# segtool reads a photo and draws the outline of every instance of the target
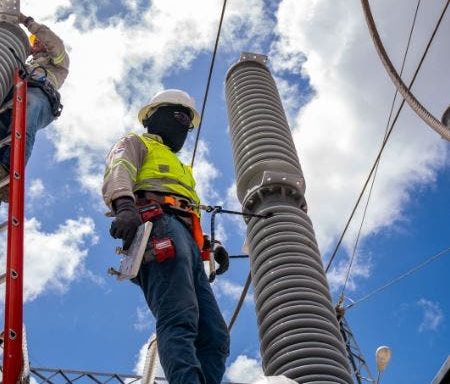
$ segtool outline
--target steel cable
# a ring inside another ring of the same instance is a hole
[[[325,271],[328,272],[337,254],[337,252],[341,244],[355,213],[369,182],[370,181],[388,141],[405,103],[405,99],[403,99],[400,105],[382,144],[365,182],[358,198],[347,221],[343,231],[327,264]],[[420,60],[413,77],[407,89],[411,89],[423,64],[424,60],[427,55],[443,17],[448,7],[445,7],[442,12],[429,40]]]
[[[191,167],[193,167],[197,150],[201,128],[202,126],[204,115],[205,110],[208,97],[211,80],[214,67],[215,59],[217,52],[218,45],[224,16],[227,2],[227,0],[224,0],[222,9],[216,38],[212,57],[208,75],[207,84],[205,90],[201,111],[200,117],[200,121],[195,140],[194,149],[191,162]]]
[[[231,332],[231,330],[239,314],[247,294],[250,286],[251,280],[251,273],[249,272],[243,289],[235,309],[231,318],[228,325],[228,331]]]
[[[363,214],[353,249],[352,254],[349,265],[347,271],[346,276],[342,290],[340,296],[340,301],[343,301],[344,297],[345,290],[350,277],[351,271],[354,261],[356,257],[356,251],[358,246],[361,233],[364,223],[371,197],[378,171],[379,163],[377,163],[369,190],[367,200],[364,209]],[[402,61],[400,73],[400,77],[402,76],[406,62],[406,60],[409,50],[412,37],[415,28],[419,7],[420,9],[421,0],[418,0],[414,14],[405,50]],[[391,105],[388,117],[386,124],[384,136],[383,140],[385,139],[388,131],[398,93],[400,92],[396,88],[394,95]]]
[[[401,78],[396,71],[384,47],[377,30],[375,22],[373,18],[368,0],[361,0],[361,1],[369,31],[379,56],[385,68],[391,79],[399,91],[410,106],[423,121],[444,138],[450,141],[450,129],[437,119],[426,109],[423,106],[410,91],[403,82]],[[440,19],[439,18],[439,25],[450,3],[450,0],[448,0],[445,6]]]
[[[445,249],[430,257],[423,262],[385,284],[369,293],[360,299],[357,300],[346,306],[345,309],[351,308],[358,304],[367,300],[376,294],[384,290],[407,277],[420,270],[426,266],[439,258],[444,255],[450,252],[450,247]]]

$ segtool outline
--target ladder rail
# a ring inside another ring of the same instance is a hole
[[[16,69],[14,77],[13,116],[10,161],[10,181],[8,219],[7,254],[5,308],[5,337],[3,361],[3,384],[15,384],[21,380],[24,363],[23,352],[23,267],[24,223],[24,205],[25,147],[26,123],[27,81],[21,78]]]

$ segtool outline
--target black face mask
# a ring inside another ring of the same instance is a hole
[[[183,107],[177,106],[161,106],[147,119],[143,123],[147,129],[148,133],[155,134],[161,137],[164,144],[168,146],[175,153],[181,150],[187,137],[190,127],[182,123],[174,117],[174,112],[183,112],[189,114],[189,110]]]

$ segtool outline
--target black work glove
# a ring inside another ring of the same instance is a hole
[[[110,227],[110,235],[114,238],[119,238],[123,240],[123,250],[127,250],[130,246],[135,236],[137,229],[142,223],[141,218],[136,208],[135,208],[133,199],[129,197],[120,197],[113,201],[113,206],[115,213],[115,218]]]
[[[228,253],[222,245],[216,245],[214,249],[214,257],[215,261],[219,264],[219,268],[216,271],[216,275],[220,275],[224,273],[228,270],[229,266],[229,257]]]

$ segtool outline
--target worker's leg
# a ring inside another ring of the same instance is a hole
[[[9,134],[9,121],[10,109],[0,114],[0,140],[5,139]],[[0,181],[4,180],[7,177],[9,177],[9,170],[0,165]],[[2,188],[4,189],[0,189],[0,201],[7,201],[8,199],[9,190],[6,188]],[[5,146],[0,149],[1,152],[2,150],[6,151]],[[9,146],[8,151],[9,153]]]
[[[37,131],[44,128],[50,124],[55,118],[52,112],[50,103],[46,95],[40,88],[34,87],[29,87],[27,93],[27,121],[26,138],[25,161],[27,162],[31,154],[34,144]]]
[[[197,337],[198,325],[198,305],[195,290],[193,272],[194,259],[197,255],[193,251],[193,243],[192,238],[186,227],[182,224],[171,214],[167,214],[155,222],[152,232],[152,237],[160,238],[167,237],[171,238],[175,246],[176,252],[175,258],[159,263],[155,261],[144,263],[140,269],[137,280],[143,291],[148,304],[156,319],[156,328],[160,360],[168,381],[172,384],[206,384],[202,371],[200,363],[196,355],[194,343]]]
[[[11,110],[7,109],[1,114],[0,115],[0,140],[6,139],[10,132]],[[2,167],[0,163],[0,180],[1,180],[9,174],[9,169],[5,168],[7,167]],[[9,155],[9,145],[5,146],[0,147],[0,160],[2,157],[3,153],[6,153],[8,157]]]
[[[28,161],[32,151],[37,131],[49,125],[54,119],[49,101],[43,91],[39,88],[33,87],[29,87],[27,93],[27,116],[26,139],[25,160]],[[9,171],[10,163],[10,147],[8,146],[0,148],[0,163],[5,169]],[[11,126],[9,126],[7,134],[11,134]]]
[[[199,256],[197,265],[194,276],[199,308],[199,327],[197,339],[195,343],[197,350],[197,356],[200,361],[206,380],[207,384],[220,384],[225,370],[225,363],[229,353],[229,334],[225,323],[209,283]]]

